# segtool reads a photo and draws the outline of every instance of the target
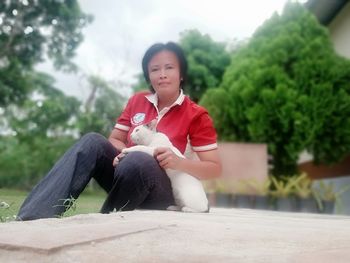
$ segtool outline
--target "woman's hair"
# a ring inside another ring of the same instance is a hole
[[[187,61],[185,57],[184,53],[181,47],[175,43],[173,42],[169,42],[165,44],[161,43],[159,43],[153,44],[145,53],[142,60],[142,68],[144,77],[147,83],[150,84],[149,88],[153,94],[155,91],[150,83],[149,73],[148,70],[148,65],[150,61],[153,57],[155,55],[161,51],[165,50],[173,52],[176,56],[179,62],[180,70],[180,76],[182,80],[181,79],[180,86],[183,90],[184,88],[184,84],[187,78]]]

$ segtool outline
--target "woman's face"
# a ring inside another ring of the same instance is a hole
[[[176,55],[172,51],[164,50],[155,54],[149,62],[148,67],[149,78],[152,86],[158,95],[163,96],[173,96],[179,93],[180,87],[180,67],[179,62]]]

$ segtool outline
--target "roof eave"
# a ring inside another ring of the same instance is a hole
[[[315,15],[318,19],[320,23],[326,26],[329,25],[336,16],[348,1],[349,0],[334,0],[330,1],[328,0],[309,0],[304,4],[307,9]]]

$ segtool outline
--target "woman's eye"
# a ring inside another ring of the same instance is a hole
[[[151,69],[151,72],[155,72],[159,70],[158,68],[155,68]]]

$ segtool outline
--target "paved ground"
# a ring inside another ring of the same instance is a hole
[[[208,214],[200,214],[160,211],[143,211],[121,212],[108,215],[94,214],[82,215],[61,219],[48,219],[25,222],[15,222],[0,224],[0,262],[85,262],[219,262],[350,262],[350,217],[344,216],[332,216],[313,214],[302,214],[252,210],[246,209],[223,209],[215,208]]]

